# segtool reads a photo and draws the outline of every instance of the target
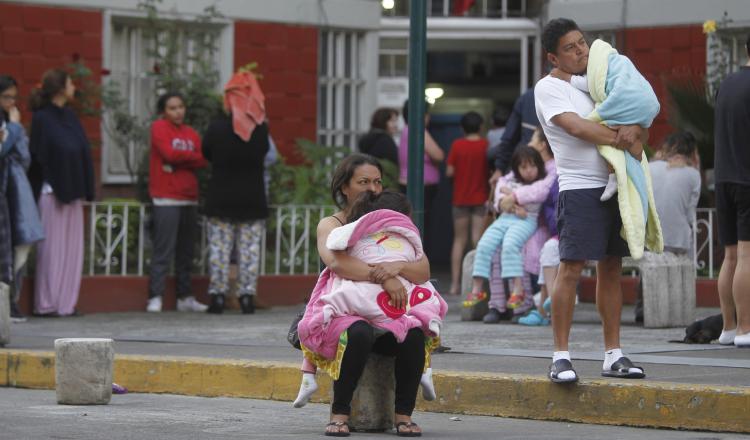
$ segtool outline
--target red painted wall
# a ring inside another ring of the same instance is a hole
[[[706,67],[706,40],[703,34],[701,24],[691,26],[683,26],[648,28],[636,28],[628,29],[618,35],[618,48],[624,48],[624,54],[631,58],[636,66],[651,84],[659,99],[662,109],[655,121],[650,132],[650,144],[655,147],[659,147],[664,139],[673,129],[668,123],[669,107],[669,100],[665,85],[669,79],[686,75],[704,76]]]
[[[78,54],[92,71],[94,82],[99,83],[102,64],[102,16],[99,11],[0,3],[0,72],[11,75],[19,82],[20,99],[18,103],[23,112],[23,123],[28,127],[31,120],[27,99],[32,88],[41,82],[41,77],[45,71],[52,68],[63,67],[72,62],[74,53]],[[93,146],[94,166],[97,177],[97,190],[101,188],[99,181],[100,141],[101,137],[99,119],[88,117],[81,120]]]
[[[250,62],[257,62],[263,78],[260,83],[265,95],[271,133],[281,153],[288,158],[295,150],[295,139],[300,137],[315,140],[317,124],[317,97],[318,31],[316,27],[237,21],[235,25],[234,61],[236,69]]]

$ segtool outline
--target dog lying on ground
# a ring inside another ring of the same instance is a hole
[[[688,326],[685,331],[685,336],[683,340],[669,341],[691,344],[708,344],[712,341],[718,339],[721,334],[723,326],[723,319],[721,314],[717,314],[700,320],[697,320]]]

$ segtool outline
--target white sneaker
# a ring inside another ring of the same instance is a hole
[[[157,297],[150,298],[148,301],[146,312],[161,312],[162,310],[162,300],[161,296],[155,296]]]
[[[739,334],[735,335],[734,340],[734,345],[737,347],[750,347],[750,333],[747,333],[743,334]]]
[[[205,312],[208,308],[208,306],[197,301],[194,296],[189,296],[185,298],[177,300],[177,310],[181,312]]]

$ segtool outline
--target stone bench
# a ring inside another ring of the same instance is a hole
[[[60,404],[83,405],[108,404],[111,398],[114,351],[112,339],[92,338],[66,338],[55,340],[55,373],[57,402]]]
[[[0,282],[0,347],[3,347],[10,342],[10,325],[11,321],[10,314],[10,288],[7,284]]]
[[[392,429],[394,425],[395,383],[395,366],[393,357],[370,353],[364,371],[359,381],[351,403],[351,412],[349,422],[354,430],[378,432]]]
[[[694,322],[696,294],[696,277],[693,262],[687,255],[677,255],[670,253],[659,254],[646,252],[641,260],[634,260],[628,257],[624,258],[622,265],[624,269],[628,268],[637,269],[640,274],[643,292],[644,327],[649,328],[679,327],[688,325]],[[588,262],[587,267],[595,267],[595,262]]]

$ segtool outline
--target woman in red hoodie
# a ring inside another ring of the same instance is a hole
[[[147,311],[159,313],[162,309],[162,298],[165,288],[165,281],[171,260],[175,258],[177,310],[204,312],[207,306],[198,302],[191,293],[190,277],[191,273],[196,225],[198,197],[198,181],[194,171],[207,165],[201,151],[200,137],[194,129],[184,124],[185,106],[183,97],[179,93],[169,92],[158,98],[157,109],[161,117],[151,125],[151,139],[149,193],[153,202],[151,229],[152,239],[151,273]]]

